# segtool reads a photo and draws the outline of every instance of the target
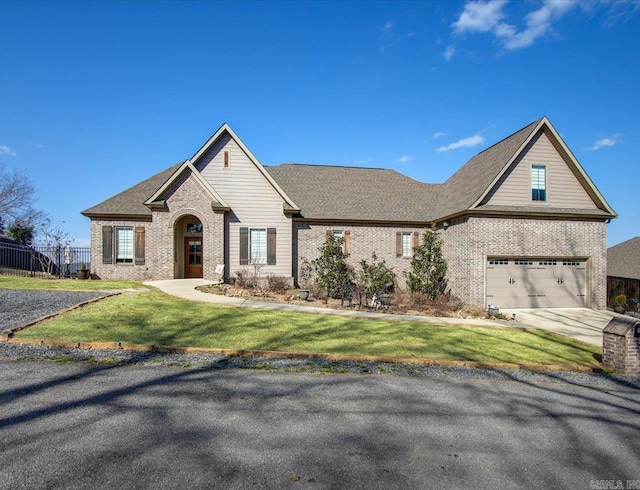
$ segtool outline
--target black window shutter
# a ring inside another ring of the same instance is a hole
[[[276,228],[267,228],[267,265],[276,265]]]
[[[248,262],[249,250],[249,232],[247,227],[240,227],[240,265],[248,265],[249,261]]]
[[[113,226],[102,226],[102,252],[103,250],[102,259],[103,264],[113,264]]]
[[[135,265],[145,265],[145,227],[135,227]]]

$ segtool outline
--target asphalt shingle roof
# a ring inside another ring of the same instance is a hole
[[[449,216],[469,209],[481,196],[518,150],[529,137],[540,121],[539,119],[529,125],[478,154],[471,159],[443,184],[439,190],[439,200],[438,213],[439,217]]]
[[[82,211],[82,214],[89,217],[102,215],[107,216],[125,215],[128,216],[151,216],[152,212],[144,203],[164,184],[179,167],[182,163],[178,163],[129,188],[118,194],[94,206]]]
[[[357,221],[424,222],[432,218],[434,211],[434,185],[421,183],[390,169],[292,164],[283,164],[264,168],[300,209],[300,216],[310,219]]]
[[[541,121],[537,120],[473,157],[443,184],[422,183],[390,169],[298,164],[284,164],[264,168],[299,209],[302,218],[320,220],[428,223],[467,211],[478,201],[530,137]],[[177,164],[83,212],[87,216],[151,216],[151,210],[144,204],[171,176],[181,164]],[[544,208],[549,213],[595,215],[612,216],[606,211]],[[520,207],[512,208],[483,205],[477,209],[486,211],[524,213],[541,210],[537,208]]]
[[[612,247],[607,250],[607,276],[635,279],[640,280],[640,237],[636,237]]]

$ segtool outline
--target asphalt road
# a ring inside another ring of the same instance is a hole
[[[532,384],[516,381],[462,380],[340,374],[296,374],[241,370],[214,370],[137,366],[101,366],[83,364],[4,360],[0,366],[0,488],[444,488],[595,488],[606,479],[630,489],[628,479],[640,486],[640,389],[583,387],[565,383]]]

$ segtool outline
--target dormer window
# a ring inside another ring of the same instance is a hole
[[[532,201],[546,201],[546,166],[542,165],[532,165],[531,175]]]

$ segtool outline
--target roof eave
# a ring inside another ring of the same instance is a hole
[[[124,219],[128,220],[147,221],[152,221],[152,214],[137,214],[125,213],[121,214],[117,213],[101,213],[81,212],[82,215],[91,219],[112,220],[120,220]]]
[[[614,214],[591,213],[579,214],[568,212],[551,212],[542,210],[538,211],[517,211],[495,210],[473,209],[463,210],[434,220],[436,223],[440,223],[468,216],[479,217],[510,217],[555,219],[576,220],[588,220],[607,221],[619,217]]]

